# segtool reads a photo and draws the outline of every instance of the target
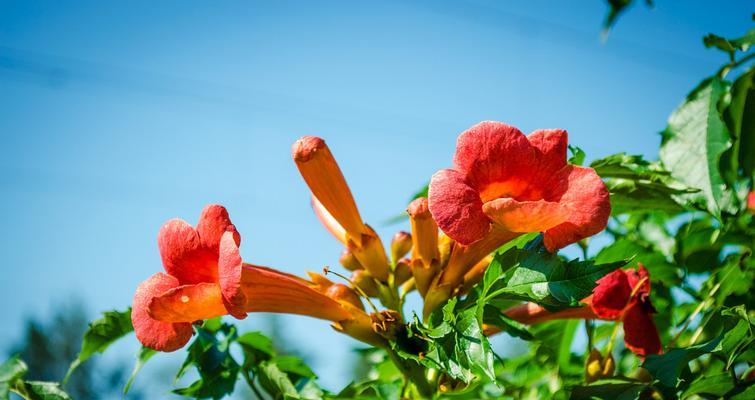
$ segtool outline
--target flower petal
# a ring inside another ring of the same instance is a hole
[[[199,284],[179,286],[168,290],[151,300],[148,305],[148,313],[156,320],[167,322],[185,322],[190,323],[196,321],[208,319],[228,314],[223,302],[219,285],[215,283],[199,283]]]
[[[267,312],[297,314],[333,321],[340,321],[350,318],[351,314],[343,308],[339,302],[316,290],[305,281],[273,269],[244,264],[242,275],[243,287],[247,298],[246,312]]]
[[[455,169],[465,174],[470,185],[483,192],[488,185],[512,181],[515,186],[519,182],[525,182],[533,163],[534,152],[532,147],[523,133],[516,128],[499,122],[489,121],[484,121],[470,128],[458,137],[454,159]],[[502,193],[491,194],[491,198],[502,197],[504,192],[512,190],[508,188],[498,188],[494,191]],[[512,197],[514,193],[509,193],[508,197]]]
[[[444,233],[461,244],[470,244],[482,238],[489,230],[490,222],[482,210],[482,202],[477,191],[468,184],[462,174],[454,170],[446,169],[434,174],[430,182],[428,198],[430,212],[440,228]]]
[[[226,231],[234,232],[234,239],[237,245],[240,245],[240,236],[231,222],[229,215],[225,207],[219,205],[213,204],[205,207],[202,212],[196,230],[199,235],[202,245],[207,248],[216,251],[219,247],[221,238]]]
[[[625,271],[618,269],[606,275],[597,281],[597,285],[593,290],[593,294],[591,304],[592,308],[597,316],[604,319],[619,319],[627,305],[632,289],[629,283],[627,275]]]
[[[624,316],[623,324],[624,328],[624,338],[626,347],[636,354],[643,357],[652,354],[660,354],[662,350],[659,334],[651,315],[652,308],[648,309],[645,303],[639,302],[634,302],[627,310]]]
[[[633,291],[636,290],[635,296],[639,301],[648,302],[651,289],[650,285],[649,272],[643,264],[638,262],[638,270],[631,270],[627,271],[628,282]],[[642,280],[642,283],[640,287],[636,289],[635,288]]]
[[[191,284],[203,282],[213,282],[217,280],[217,254],[205,249],[196,230],[186,222],[180,219],[172,219],[163,225],[158,235],[158,244],[165,271],[177,278],[181,284]]]
[[[551,252],[595,234],[603,230],[606,226],[611,210],[608,191],[600,178],[593,169],[571,165],[567,165],[556,173],[546,185],[545,200],[559,203],[569,210],[569,217],[565,222],[546,231],[544,237],[544,243],[547,249]]]
[[[536,162],[532,169],[529,185],[524,193],[520,194],[520,199],[538,199],[542,198],[545,191],[544,184],[548,182],[550,177],[562,168],[567,165],[568,134],[565,130],[557,129],[544,129],[534,131],[526,137],[534,149]]]
[[[565,207],[558,203],[543,200],[533,201],[518,201],[511,198],[500,198],[488,202],[483,205],[483,211],[493,221],[508,231],[524,233],[533,232],[541,232],[563,223],[569,215],[569,211]]]
[[[235,239],[234,232],[228,231],[223,234],[220,242],[218,268],[219,280],[223,302],[226,308],[230,314],[239,319],[245,319],[247,314],[244,309],[246,302],[244,293],[241,289],[242,263],[238,245]]]
[[[179,285],[178,279],[163,273],[156,273],[138,286],[133,301],[131,318],[137,338],[145,346],[160,351],[169,352],[174,351],[184,346],[190,339],[193,332],[190,323],[172,323],[155,320],[148,313],[148,305],[153,298]]]

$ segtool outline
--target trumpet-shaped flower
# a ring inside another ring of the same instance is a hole
[[[239,251],[240,238],[222,206],[208,206],[203,212],[196,230],[181,220],[171,220],[161,230],[158,241],[166,273],[156,273],[138,287],[133,302],[132,320],[137,337],[145,346],[162,351],[174,351],[186,344],[192,335],[193,322],[229,314],[242,319],[250,312],[273,312],[305,315],[334,322],[334,328],[369,343],[380,345],[382,339],[370,331],[370,317],[357,307],[358,298],[342,288],[328,290],[301,278],[272,269],[243,263]]]
[[[609,196],[605,185],[593,169],[568,164],[566,159],[567,133],[563,130],[538,130],[527,136],[514,127],[498,122],[481,122],[459,136],[452,169],[441,170],[433,176],[429,188],[429,208],[440,228],[449,236],[463,245],[469,245],[484,238],[491,229],[491,223],[506,231],[517,233],[544,232],[544,245],[553,251],[599,232],[605,228],[610,212]]]

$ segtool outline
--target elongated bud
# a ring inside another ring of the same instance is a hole
[[[425,265],[429,265],[434,261],[440,261],[440,257],[438,247],[438,227],[429,211],[427,198],[421,197],[411,202],[408,207],[407,211],[410,217],[412,229],[413,249],[413,259],[421,259]]]
[[[602,377],[602,368],[601,364],[602,360],[602,356],[598,350],[593,348],[590,352],[586,361],[585,370],[585,379],[586,383],[591,383],[598,380]]]
[[[398,286],[404,283],[412,277],[412,272],[410,266],[411,260],[405,258],[400,260],[396,265],[394,272],[395,285]]]
[[[324,140],[318,137],[310,136],[304,136],[295,142],[292,147],[292,156],[302,176],[312,192],[322,205],[345,230],[348,235],[354,240],[359,241],[364,228],[363,222],[358,210],[352,194],[338,165]]]
[[[358,270],[353,272],[351,279],[354,285],[359,287],[367,296],[372,297],[377,297],[379,293],[378,287],[374,279],[367,271],[363,270]]]
[[[345,246],[349,244],[349,239],[345,230],[340,224],[328,211],[317,198],[313,196],[311,200],[311,205],[316,216],[323,226],[340,242]]]
[[[345,248],[341,254],[339,261],[344,268],[350,271],[354,271],[358,270],[363,269],[363,267],[356,258],[352,252]]]
[[[343,284],[333,284],[324,292],[327,296],[340,302],[346,302],[363,311],[364,311],[364,307],[362,302],[360,298],[354,290]]]
[[[391,254],[392,260],[395,264],[410,251],[412,247],[412,235],[404,231],[398,231],[393,237],[391,243]]]

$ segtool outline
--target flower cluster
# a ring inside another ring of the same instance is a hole
[[[538,130],[526,136],[514,127],[498,122],[481,122],[459,136],[452,169],[444,169],[432,176],[427,197],[416,198],[407,208],[412,233],[397,232],[387,253],[380,236],[363,220],[343,174],[324,139],[306,135],[292,145],[292,158],[312,193],[311,202],[315,215],[344,248],[339,261],[350,272],[349,286],[333,282],[321,274],[310,273],[308,279],[243,262],[239,252],[240,236],[224,207],[215,204],[204,209],[196,228],[177,218],[166,223],[157,238],[165,272],[155,274],[139,286],[134,297],[132,319],[138,338],[146,347],[169,352],[184,346],[192,335],[192,323],[227,314],[243,320],[250,311],[300,314],[331,321],[335,329],[374,346],[385,346],[403,323],[402,302],[407,293],[416,289],[423,298],[425,317],[451,297],[465,294],[483,275],[495,249],[522,234],[541,231],[545,248],[552,252],[604,230],[611,211],[607,189],[593,169],[567,163],[567,132],[562,130]],[[534,304],[524,304],[508,311],[509,316],[527,324],[555,318],[598,318],[624,321],[626,346],[641,355],[659,353],[660,343],[652,321],[647,272],[642,266],[638,271],[616,271],[600,280],[586,307],[550,313]],[[377,298],[388,310],[379,311],[369,298]],[[365,312],[362,301],[367,301],[374,312]]]

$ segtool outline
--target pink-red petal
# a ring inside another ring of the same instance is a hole
[[[242,259],[240,255],[239,248],[234,236],[234,232],[227,231],[222,237],[220,242],[218,268],[219,276],[219,281],[223,302],[226,308],[230,314],[239,319],[244,319],[247,314],[244,308],[246,303],[246,299],[244,293],[241,288],[242,264]]]
[[[626,347],[636,354],[643,357],[652,354],[660,354],[662,350],[659,334],[652,317],[652,307],[642,302],[635,302],[626,310],[623,321],[624,333],[624,338]]]
[[[461,173],[450,169],[446,169],[437,172],[432,176],[429,188],[428,199],[430,212],[441,230],[447,235],[461,244],[468,245],[482,238],[490,228],[490,221],[484,213],[482,208],[483,204],[477,191],[468,184]]]
[[[554,251],[600,232],[606,227],[611,210],[608,191],[603,182],[593,169],[571,165],[567,165],[557,172],[554,175],[546,185],[545,200],[559,203],[569,210],[569,217],[565,222],[546,231],[544,237],[544,244],[549,251]]]
[[[511,198],[501,198],[487,202],[483,206],[483,211],[490,219],[506,230],[519,233],[538,232],[544,231],[564,222],[569,215],[568,210],[560,204],[543,200],[533,201],[518,201]]]
[[[184,346],[191,338],[193,331],[190,323],[172,323],[155,320],[148,314],[148,306],[154,297],[161,295],[165,292],[178,286],[180,282],[175,278],[163,273],[156,273],[138,286],[133,301],[131,319],[138,340],[145,346],[160,351],[169,352],[174,351]]]
[[[148,305],[149,315],[155,320],[167,322],[183,322],[190,323],[225,315],[227,311],[223,303],[219,285],[215,283],[198,283],[200,284],[178,286],[152,298]]]
[[[632,288],[629,283],[626,272],[622,270],[618,269],[598,279],[597,284],[593,291],[591,306],[596,315],[603,319],[612,319],[610,320],[620,319],[622,314],[628,303]]]
[[[217,253],[207,249],[203,246],[196,230],[188,223],[180,219],[172,219],[163,225],[158,235],[158,244],[164,267],[167,273],[177,278],[181,284],[191,284],[203,282],[215,282],[217,278]]]
[[[465,175],[469,184],[482,192],[487,185],[514,180],[527,182],[524,178],[528,176],[534,162],[534,151],[524,134],[516,128],[503,123],[491,121],[486,121],[473,126],[458,137],[454,159],[455,169]]]

